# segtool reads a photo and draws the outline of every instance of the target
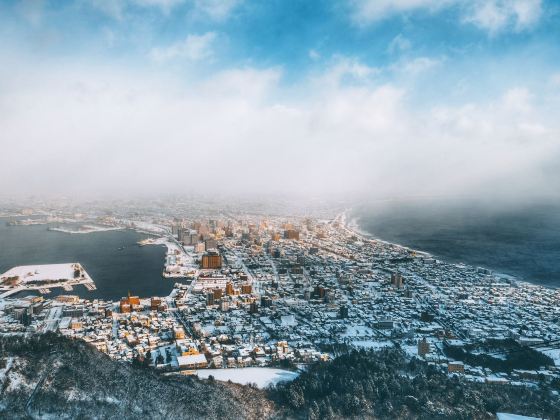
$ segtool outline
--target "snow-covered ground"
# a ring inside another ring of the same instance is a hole
[[[71,286],[82,284],[90,290],[95,290],[95,285],[92,279],[85,270],[79,263],[68,263],[64,264],[34,265],[14,267],[0,276],[0,298],[4,298],[24,290],[38,290],[42,293],[48,293],[51,288],[63,287],[67,290],[71,290]],[[80,272],[78,277],[75,276],[75,269],[79,269]],[[7,280],[12,278],[18,278],[13,282]]]
[[[208,378],[211,374],[216,380],[225,381],[231,380],[232,382],[245,385],[245,384],[254,383],[260,388],[264,388],[272,384],[275,384],[284,381],[290,381],[295,379],[300,373],[291,371],[273,368],[247,367],[249,368],[212,369],[197,370],[197,373],[200,378]]]
[[[351,345],[357,347],[361,348],[374,349],[379,349],[392,347],[394,346],[392,342],[388,341],[368,340],[356,340],[350,342]]]
[[[15,267],[9,270],[0,276],[0,281],[10,277],[14,277],[18,276],[22,281],[27,283],[29,282],[64,279],[65,280],[74,279],[74,267],[75,263],[68,263],[66,264],[32,265]]]
[[[77,228],[61,227],[55,227],[48,229],[51,231],[55,231],[64,233],[75,234],[83,234],[108,231],[123,230],[125,227],[112,226],[90,225],[83,225]]]
[[[539,349],[539,351],[545,354],[553,359],[556,366],[560,366],[560,349]]]

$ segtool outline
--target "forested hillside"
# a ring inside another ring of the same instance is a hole
[[[364,351],[337,349],[338,356],[331,362],[313,364],[293,382],[280,384],[268,390],[259,390],[254,387],[181,376],[165,376],[150,368],[116,362],[83,343],[51,334],[24,338],[18,337],[0,337],[0,418],[34,418],[45,417],[68,418],[213,418],[228,419],[299,418],[452,419],[495,418],[495,413],[501,411],[560,420],[560,400],[554,393],[555,383],[539,391],[517,386],[492,385],[468,382],[457,377],[451,377],[417,359],[409,361],[400,350]]]

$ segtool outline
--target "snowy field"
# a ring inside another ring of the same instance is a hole
[[[124,230],[124,227],[113,226],[91,225],[82,225],[77,228],[63,227],[53,227],[48,230],[53,231],[71,234],[86,234],[91,233],[111,231]]]
[[[75,263],[67,263],[65,264],[35,265],[14,267],[0,276],[0,281],[10,277],[19,276],[23,282],[31,282],[49,280],[57,280],[61,279],[68,280],[74,279],[74,269],[73,267]]]
[[[349,344],[353,346],[358,348],[371,349],[378,350],[384,348],[389,348],[394,346],[392,342],[385,340],[386,341],[370,340],[356,340],[354,341],[350,341]]]
[[[260,388],[265,388],[270,385],[285,381],[290,381],[295,379],[300,374],[296,372],[273,368],[247,367],[249,368],[212,369],[197,370],[197,373],[200,378],[208,378],[211,374],[216,380],[225,381],[231,380],[232,382],[244,385],[251,383],[255,383]]]
[[[560,349],[538,349],[540,352],[545,354],[553,359],[556,366],[560,366]]]

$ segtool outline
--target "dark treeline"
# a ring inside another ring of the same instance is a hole
[[[485,351],[494,351],[497,353],[505,353],[505,359],[498,358],[487,354],[475,354],[471,352],[477,348],[474,346],[466,346],[465,348],[449,346],[445,346],[444,349],[446,355],[456,360],[463,361],[472,366],[478,366],[488,368],[494,371],[505,372],[510,372],[515,369],[532,370],[538,369],[549,366],[554,366],[554,362],[552,358],[529,347],[522,346],[513,340],[509,339],[505,340],[491,340],[486,345]]]
[[[332,418],[451,419],[495,418],[495,413],[501,411],[560,420],[560,400],[552,395],[547,386],[539,390],[516,386],[493,385],[468,382],[457,377],[452,377],[418,359],[408,360],[399,349],[388,349],[376,352],[351,350],[341,345],[329,348],[337,356],[330,362],[313,364],[293,382],[280,384],[264,392],[253,387],[180,376],[167,376],[140,363],[133,365],[114,361],[81,341],[76,341],[52,334],[27,337],[0,337],[0,369],[10,369],[10,375],[4,375],[0,397],[0,418],[54,417],[59,418],[241,418],[253,419],[274,418]],[[13,384],[9,382],[14,373],[19,377]],[[37,392],[32,391],[38,383]]]
[[[25,338],[16,336],[0,337],[0,359],[6,368],[8,358],[13,359],[9,377],[16,375],[25,382],[18,385],[5,376],[0,395],[0,418],[37,418],[42,416],[54,418],[118,418],[135,419],[158,418],[189,419],[209,418],[222,419],[257,418],[268,417],[272,407],[264,392],[251,387],[200,380],[183,376],[164,376],[154,369],[114,361],[83,342],[48,333]],[[31,399],[32,392],[37,384],[41,384]]]
[[[458,377],[450,377],[433,366],[417,359],[408,361],[400,350],[390,349],[376,352],[370,351],[349,351],[340,355],[330,363],[313,365],[292,382],[278,385],[270,391],[278,405],[286,408],[285,416],[304,417],[315,419],[348,417],[371,418],[410,418],[433,419],[443,418],[464,419],[483,418],[494,419],[496,412],[507,412],[540,417],[544,414],[549,419],[560,419],[560,400],[545,389],[540,391],[518,386],[488,384],[468,382]]]

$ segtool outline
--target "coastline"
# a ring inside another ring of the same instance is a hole
[[[450,260],[449,258],[439,256],[435,254],[426,251],[420,250],[407,246],[401,244],[388,241],[378,238],[361,228],[358,221],[360,219],[357,217],[348,218],[348,214],[353,210],[351,208],[345,210],[341,215],[341,220],[345,228],[357,236],[367,240],[373,240],[382,243],[398,247],[407,250],[451,264],[461,264],[474,267],[479,267],[490,271],[490,273],[496,277],[502,278],[526,286],[537,287],[541,287],[555,290],[560,288],[559,286],[552,286],[529,281],[512,274],[504,273],[491,267],[474,265],[464,261],[459,262]]]

